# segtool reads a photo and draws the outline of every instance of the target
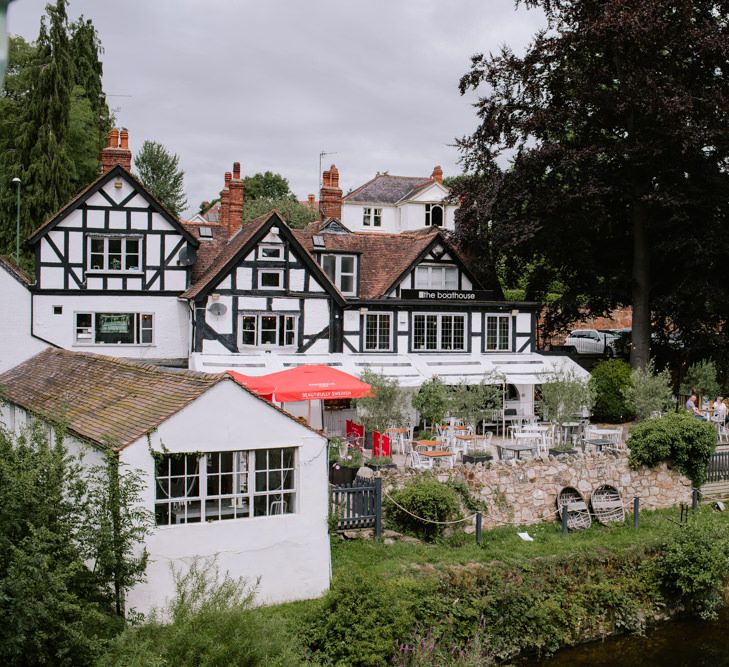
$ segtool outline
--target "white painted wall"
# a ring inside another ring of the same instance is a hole
[[[148,359],[183,358],[188,356],[189,349],[188,334],[188,304],[172,296],[156,296],[152,294],[141,296],[121,296],[87,295],[68,293],[61,295],[41,294],[33,294],[33,333],[62,348],[121,357]],[[153,345],[80,345],[75,342],[75,316],[76,312],[130,312],[154,314]],[[62,306],[62,314],[54,315],[53,306]]]
[[[5,371],[15,366],[45,349],[47,345],[31,335],[31,294],[28,288],[19,281],[0,265],[0,311],[3,315],[0,320],[0,373]]]
[[[150,555],[146,582],[137,586],[129,595],[128,606],[144,612],[155,606],[161,606],[175,593],[171,566],[184,569],[197,557],[217,557],[219,568],[234,577],[244,577],[252,582],[261,577],[256,602],[269,603],[317,597],[329,587],[330,555],[327,522],[328,485],[326,440],[242,389],[231,380],[220,383],[161,425],[150,437],[153,449],[161,452],[161,442],[171,452],[226,451],[297,446],[297,508],[295,513],[278,516],[236,519],[206,523],[157,527],[145,542]],[[145,436],[123,450],[121,456],[124,462],[143,471],[149,483],[144,496],[145,505],[152,510],[154,506],[154,462]]]

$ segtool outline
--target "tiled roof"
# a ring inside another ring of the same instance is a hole
[[[192,284],[198,281],[205,273],[210,266],[220,254],[228,241],[227,230],[223,225],[210,222],[185,221],[181,223],[189,233],[199,241],[199,245],[197,249],[197,260],[192,266]],[[206,227],[210,229],[213,237],[200,237],[200,227]]]
[[[25,286],[30,286],[33,282],[30,276],[10,258],[9,257],[0,255],[0,266],[13,276],[17,280]]]
[[[406,198],[424,186],[436,183],[432,177],[411,177],[395,176],[387,174],[377,174],[374,178],[345,196],[343,200],[347,202],[365,202],[394,204]]]
[[[275,211],[271,211],[265,214],[244,223],[240,230],[233,235],[226,245],[221,245],[216,256],[203,271],[199,271],[196,266],[192,271],[201,277],[194,281],[191,287],[181,295],[181,298],[194,298],[203,291],[216,276],[237,254],[262,226],[266,224]]]
[[[5,399],[39,416],[61,422],[73,433],[96,444],[117,447],[127,446],[178,412],[217,383],[225,379],[226,375],[173,370],[95,354],[73,352],[59,349],[48,349],[0,375],[0,391]]]
[[[395,281],[407,270],[438,236],[445,244],[445,240],[438,229],[424,229],[419,231],[391,234],[362,232],[345,234],[321,233],[327,251],[360,253],[360,299],[376,299],[384,296]],[[293,230],[294,235],[311,254],[314,250],[312,236],[317,234],[323,223],[315,223],[302,230]]]

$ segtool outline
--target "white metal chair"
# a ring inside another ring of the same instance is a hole
[[[433,460],[426,457],[421,456],[419,452],[415,448],[411,448],[409,455],[409,467],[413,469],[422,470],[428,470],[433,468]]]

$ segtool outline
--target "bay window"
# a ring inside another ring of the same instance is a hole
[[[466,351],[465,324],[466,314],[413,314],[413,323],[412,346],[413,351]]]
[[[89,236],[88,241],[88,253],[87,270],[92,271],[115,272],[141,272],[141,237],[111,236]]]
[[[298,319],[297,315],[275,313],[266,311],[255,313],[245,313],[241,314],[240,341],[240,346],[262,346],[267,345],[279,347],[294,346],[296,342],[296,335]]]
[[[510,327],[511,317],[508,315],[487,315],[485,319],[485,351],[510,351],[511,345]]]
[[[364,317],[364,351],[390,351],[392,348],[392,313],[367,313]]]
[[[152,313],[86,313],[75,313],[75,327],[74,340],[76,344],[101,345],[106,344],[153,345],[154,320]]]
[[[293,513],[295,509],[295,447],[269,449],[216,452],[197,454],[158,454],[155,469],[155,518],[157,526],[244,518]]]

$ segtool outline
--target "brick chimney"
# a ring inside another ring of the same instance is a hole
[[[245,185],[240,172],[240,163],[236,161],[233,165],[233,172],[225,172],[225,184],[223,189],[220,193],[220,224],[225,227],[228,238],[232,237],[242,226],[243,216],[244,194]]]
[[[443,180],[443,171],[440,165],[434,167],[431,178],[437,182],[437,183],[442,184]]]
[[[339,185],[339,173],[335,165],[331,165],[330,169],[323,172],[322,186],[320,192],[320,200],[319,209],[322,219],[333,217],[341,220],[342,206],[342,191]]]
[[[114,128],[109,131],[108,144],[101,152],[101,173],[105,174],[118,165],[122,166],[126,171],[131,172],[131,165],[132,155],[128,145],[128,132],[125,128],[121,130]]]
[[[308,197],[307,201],[307,205],[312,211],[316,211],[317,209],[316,195],[314,194],[309,194]]]
[[[229,198],[228,235],[230,237],[242,227],[243,221],[244,192],[245,186],[244,182],[241,178],[239,162],[234,162],[232,177],[229,184],[229,189],[230,193]]]

